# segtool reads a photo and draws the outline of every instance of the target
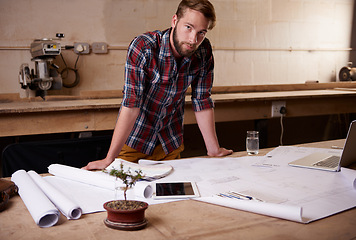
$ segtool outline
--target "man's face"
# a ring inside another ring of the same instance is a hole
[[[172,24],[173,31],[170,37],[170,41],[174,56],[177,57],[190,57],[196,50],[204,39],[206,35],[209,24],[209,20],[205,18],[203,14],[195,10],[187,9],[182,17],[178,20],[177,15],[173,15]]]

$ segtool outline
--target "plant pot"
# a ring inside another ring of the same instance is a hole
[[[127,200],[125,205],[125,200],[115,200],[104,203],[103,207],[107,212],[107,218],[103,221],[107,226],[115,229],[126,230],[138,230],[143,228],[147,225],[147,221],[145,218],[145,211],[148,207],[148,204],[146,202],[130,200]],[[134,209],[130,209],[134,205],[140,205]],[[122,205],[127,206],[122,208]]]

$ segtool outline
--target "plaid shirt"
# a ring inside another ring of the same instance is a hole
[[[192,88],[192,95],[193,111],[200,111],[204,109],[215,107],[210,97],[213,80],[213,72],[214,64],[211,45],[208,39],[204,40],[196,51],[191,57],[182,59],[179,67],[171,50],[169,40],[170,28],[162,32],[160,31],[149,32],[139,36],[133,40],[129,46],[125,68],[125,77],[124,96],[122,105],[130,108],[135,107],[140,108],[140,112],[136,121],[133,129],[126,142],[127,145],[145,154],[151,155],[158,140],[162,145],[164,150],[167,154],[178,148],[183,142],[183,122],[184,114],[185,94],[190,84]]]

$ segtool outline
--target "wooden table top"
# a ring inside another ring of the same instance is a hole
[[[49,228],[38,228],[19,196],[11,198],[7,209],[0,213],[0,239],[100,239],[144,239],[149,240],[172,239],[274,239],[356,239],[355,223],[356,219],[356,208],[307,224],[303,224],[219,206],[209,204],[192,200],[187,200],[149,206],[146,212],[146,217],[149,223],[145,229],[138,231],[123,231],[111,229],[105,226],[103,221],[106,217],[106,212],[83,215],[79,220],[67,220],[62,216],[58,224]],[[329,148],[333,146],[343,146],[344,140],[336,140],[323,142],[298,145],[299,146],[320,147]],[[246,156],[246,152],[235,152],[233,156]],[[272,149],[261,149],[260,156],[266,153]]]

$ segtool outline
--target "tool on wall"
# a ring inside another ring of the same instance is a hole
[[[339,80],[342,81],[355,81],[356,79],[356,67],[352,67],[352,62],[350,62],[349,61],[348,66],[341,68],[341,69],[339,73]]]
[[[80,78],[77,66],[80,55],[90,54],[90,50],[96,54],[104,54],[108,53],[108,45],[104,42],[96,42],[92,43],[92,48],[88,43],[82,42],[76,42],[72,45],[61,46],[59,40],[65,37],[63,33],[56,33],[56,39],[50,39],[44,38],[35,40],[31,43],[30,50],[32,58],[31,61],[35,63],[35,69],[30,69],[29,64],[24,63],[20,66],[19,75],[19,82],[22,88],[27,90],[27,96],[29,96],[29,91],[32,90],[36,91],[36,96],[41,96],[44,100],[48,90],[59,90],[63,87],[68,88],[72,88],[78,85],[80,81]],[[63,56],[61,51],[62,49],[66,50],[73,49],[73,51],[77,56],[74,67],[69,67]],[[64,65],[63,69],[59,71],[59,66],[53,63],[57,55],[60,55]]]
[[[32,57],[31,61],[35,62],[35,69],[31,69],[27,63],[22,64],[20,68],[19,75],[19,83],[23,89],[30,89],[36,91],[36,96],[40,96],[44,98],[48,90],[53,89],[57,90],[62,88],[62,77],[57,71],[59,67],[52,62],[56,56],[60,55],[61,51],[61,44],[57,41],[64,37],[64,34],[58,33],[56,35],[57,39],[49,39],[45,38],[41,39],[37,39],[32,42],[30,48],[31,55]]]

